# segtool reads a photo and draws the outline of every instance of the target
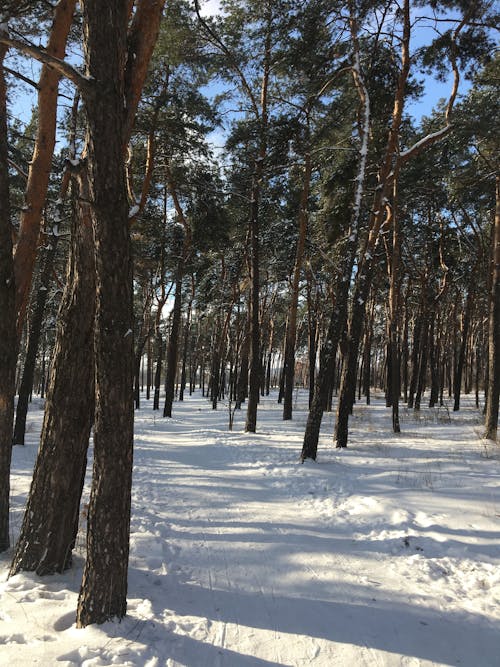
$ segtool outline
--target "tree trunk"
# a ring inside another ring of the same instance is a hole
[[[191,317],[192,299],[188,306],[188,310],[186,316],[186,321],[184,331],[182,360],[181,373],[179,397],[179,401],[183,401],[186,384],[186,378],[187,360],[190,341]]]
[[[152,354],[151,337],[151,333],[147,340],[147,356],[146,379],[146,400],[150,401],[150,392],[152,384]]]
[[[263,71],[261,85],[259,127],[259,142],[258,153],[255,160],[251,189],[249,230],[250,244],[250,301],[249,305],[250,321],[250,334],[248,399],[245,432],[256,432],[257,416],[257,410],[262,369],[261,364],[261,338],[259,314],[260,290],[260,229],[259,210],[264,171],[264,163],[267,151],[268,113],[268,96],[269,80],[271,69],[272,23],[273,17],[272,6],[270,3],[267,8]]]
[[[177,368],[179,341],[181,318],[182,294],[182,287],[183,269],[184,261],[180,257],[176,274],[176,282],[173,311],[172,312],[172,322],[167,351],[165,389],[165,402],[163,412],[163,417],[172,417],[172,411],[175,391],[174,390]]]
[[[487,402],[485,424],[485,437],[493,440],[497,437],[500,390],[500,176],[496,176],[496,206],[492,237],[491,259],[491,283],[489,303],[488,354],[488,371]]]
[[[15,379],[16,360],[17,354],[14,268],[12,252],[12,231],[10,215],[8,157],[6,98],[6,85],[2,65],[7,49],[0,43],[0,314],[0,481],[0,553],[10,547],[9,528],[10,472],[12,445],[12,432],[14,409]]]
[[[440,323],[439,314],[436,322],[432,321],[431,324],[429,339],[429,360],[431,379],[431,388],[429,402],[429,408],[433,408],[437,404],[439,396],[440,363],[440,330],[439,332]]]
[[[241,404],[245,401],[248,394],[248,378],[249,356],[249,335],[248,331],[245,331],[241,351],[240,372],[239,370],[237,385],[236,408],[241,410]]]
[[[331,385],[331,371],[334,367],[336,354],[339,343],[342,327],[347,318],[347,308],[349,281],[347,267],[345,271],[339,278],[334,308],[329,323],[327,333],[320,352],[320,364],[318,377],[315,384],[315,391],[308,416],[301,455],[301,462],[308,458],[316,460],[319,436],[324,409],[328,401],[328,392]]]
[[[418,376],[414,404],[414,408],[416,411],[420,410],[422,397],[425,389],[427,371],[428,351],[428,342],[430,321],[434,315],[429,312],[428,307],[424,306],[424,310],[422,318],[422,327],[421,348],[420,361],[418,369]]]
[[[345,357],[344,355],[339,399],[337,407],[337,418],[334,436],[337,448],[347,448],[348,430],[348,421],[355,399],[356,375],[359,344],[364,322],[365,310],[371,282],[371,263],[368,259],[363,265],[362,271],[358,278],[352,301],[352,309],[349,324]]]
[[[295,366],[295,350],[297,334],[297,319],[300,276],[303,261],[307,231],[309,192],[312,168],[311,154],[307,150],[305,157],[304,175],[298,215],[298,236],[291,288],[291,295],[286,334],[284,369],[283,420],[292,420],[292,409]],[[307,128],[308,126],[308,115],[307,117]]]
[[[66,277],[66,283],[59,310],[54,351],[43,425],[37,459],[20,535],[10,570],[11,575],[23,570],[36,572],[40,575],[63,571],[71,565],[72,551],[77,533],[80,501],[86,466],[86,458],[93,416],[94,400],[93,338],[95,303],[95,273],[94,244],[88,209],[74,206],[71,245]],[[84,164],[80,168],[79,188],[74,178],[75,191],[72,199],[86,202],[89,198],[85,168]]]
[[[469,330],[473,301],[473,286],[470,284],[465,306],[460,345],[454,377],[454,411],[458,411],[460,408],[460,396],[462,383],[462,379],[468,339]]]
[[[157,355],[155,372],[154,385],[153,410],[159,410],[161,385],[161,378],[164,349],[164,343],[162,335],[157,323],[156,342],[156,355]]]
[[[43,64],[38,87],[38,125],[33,154],[29,164],[28,178],[25,195],[26,203],[21,218],[18,242],[15,251],[16,299],[16,306],[18,314],[17,330],[19,338],[23,327],[37,250],[42,215],[45,203],[56,137],[57,108],[60,73],[48,64]],[[72,23],[76,0],[61,0],[55,5],[54,17],[50,37],[46,49],[47,53],[59,59],[64,58],[67,39]]]
[[[408,395],[408,400],[407,404],[409,408],[413,408],[414,404],[414,399],[418,381],[419,367],[419,362],[421,350],[421,345],[420,343],[422,327],[422,310],[420,316],[415,319],[413,327],[413,335],[411,361],[411,377]]]
[[[123,617],[126,612],[127,577],[129,546],[133,443],[133,334],[132,271],[124,156],[124,69],[127,41],[127,4],[121,0],[110,0],[104,5],[98,0],[86,0],[83,6],[87,73],[93,85],[91,93],[84,97],[89,130],[89,162],[91,177],[91,194],[95,247],[97,294],[95,329],[96,387],[96,400],[93,479],[88,513],[87,556],[78,603],[77,627]]]

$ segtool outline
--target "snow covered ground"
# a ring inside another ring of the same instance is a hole
[[[136,416],[136,431],[128,615],[122,622],[76,630],[74,619],[84,555],[84,510],[75,566],[65,574],[41,578],[28,573],[5,579],[11,552],[0,557],[0,665],[10,667],[115,665],[149,667],[264,667],[270,665],[329,667],[462,665],[468,667],[500,666],[500,446],[481,440],[480,414],[470,406],[459,412],[421,410],[419,419],[403,408],[401,436],[391,434],[390,414],[379,397],[371,406],[356,405],[349,449],[340,452],[331,445],[333,415],[325,415],[317,463],[298,463],[306,417],[306,395],[298,392],[293,422],[281,422],[281,409],[272,396],[259,406],[258,434],[243,433],[244,414],[237,414],[233,433],[227,430],[228,414],[223,404],[217,412],[198,394],[174,405],[175,418],[164,420],[145,403]],[[18,531],[34,462],[42,412],[35,404],[29,416],[28,446],[14,448],[12,481],[13,531]]]

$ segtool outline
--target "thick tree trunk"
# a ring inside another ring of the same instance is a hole
[[[10,572],[14,574],[22,570],[35,571],[40,575],[63,571],[71,565],[72,552],[78,527],[80,500],[84,478],[90,431],[93,419],[94,392],[93,338],[95,303],[95,274],[94,243],[88,210],[82,209],[73,213],[72,238],[64,291],[59,310],[51,373],[39,449],[26,509]],[[79,191],[72,195],[82,201],[88,201],[85,167],[80,167],[82,174]]]
[[[96,265],[97,296],[95,328],[96,400],[93,478],[88,513],[87,556],[77,608],[77,627],[125,616],[129,543],[133,444],[133,334],[132,271],[124,158],[124,69],[127,41],[127,3],[122,0],[109,0],[104,5],[98,0],[86,0],[83,6],[85,30],[85,50],[87,70],[94,89],[84,97],[89,130],[89,158]]]
[[[6,86],[2,65],[7,49],[0,43],[0,314],[0,487],[0,553],[10,547],[9,526],[10,470],[12,446],[12,431],[14,410],[15,376],[17,349],[16,333],[15,286],[12,250],[12,230],[10,216],[6,100]]]
[[[491,283],[489,304],[488,355],[488,370],[487,403],[485,423],[485,437],[493,440],[497,438],[500,391],[500,176],[496,176],[496,207],[492,238],[491,259]]]
[[[32,318],[30,324],[26,353],[21,382],[19,387],[13,441],[13,445],[24,445],[25,439],[26,420],[28,411],[29,398],[32,390],[36,359],[39,344],[43,318],[53,268],[58,236],[50,236],[48,240],[48,246],[44,252],[42,258],[43,265],[41,271],[40,283],[34,299],[35,303]]]

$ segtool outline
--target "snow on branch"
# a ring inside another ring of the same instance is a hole
[[[419,153],[428,146],[443,138],[453,129],[453,125],[447,125],[436,132],[428,134],[418,141],[405,151],[400,152],[399,157],[400,163],[403,164]]]

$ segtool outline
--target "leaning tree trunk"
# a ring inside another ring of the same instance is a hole
[[[25,439],[26,420],[28,411],[29,398],[32,390],[36,359],[43,319],[53,267],[58,237],[54,235],[49,237],[48,246],[43,255],[43,263],[39,286],[35,296],[35,302],[33,316],[30,323],[26,355],[24,364],[22,377],[19,389],[14,430],[13,445],[24,445]]]
[[[316,460],[319,435],[324,411],[328,401],[328,394],[331,384],[330,372],[334,367],[335,359],[343,325],[347,318],[348,294],[349,285],[348,274],[354,260],[354,250],[349,260],[349,267],[344,266],[343,275],[339,276],[334,307],[329,323],[325,339],[321,348],[319,371],[315,384],[315,389],[306,425],[302,450],[300,458],[302,462],[308,458]]]
[[[41,221],[45,204],[56,137],[58,98],[58,87],[60,72],[49,64],[43,63],[38,88],[38,124],[33,153],[29,165],[28,177],[25,194],[26,205],[23,209],[20,224],[19,237],[15,252],[16,296],[16,306],[18,310],[18,335],[20,339],[23,326],[37,251]],[[46,49],[47,53],[59,59],[64,58],[67,40],[73,20],[76,0],[61,0],[55,4],[54,17],[49,40]]]
[[[15,286],[12,250],[12,231],[10,215],[6,100],[6,86],[2,65],[7,49],[0,44],[0,314],[0,487],[0,553],[10,547],[9,532],[9,514],[10,472],[12,445],[12,430],[14,410],[15,374],[17,350],[16,333]]]
[[[93,338],[95,303],[95,267],[92,231],[88,211],[82,208],[73,214],[72,235],[65,287],[59,310],[52,367],[39,449],[21,532],[9,573],[14,574],[22,570],[35,571],[40,575],[63,571],[70,566],[78,525],[80,500],[86,466],[86,458],[93,416],[94,398]],[[80,186],[73,196],[81,202],[88,201],[85,168],[82,164]]]

